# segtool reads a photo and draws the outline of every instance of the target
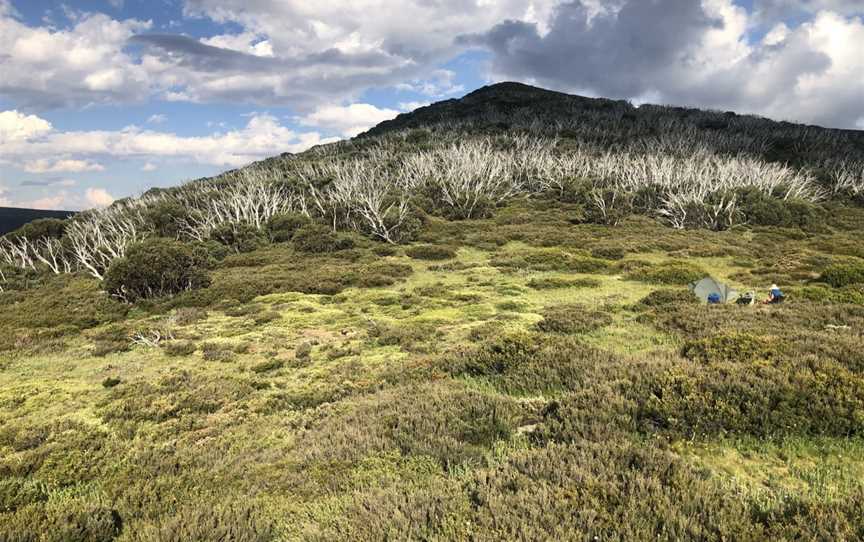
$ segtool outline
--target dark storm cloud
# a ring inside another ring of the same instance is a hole
[[[555,13],[547,34],[542,36],[535,24],[513,21],[501,23],[483,35],[461,38],[462,42],[486,45],[494,53],[493,70],[520,78],[531,78],[554,87],[589,88],[604,95],[626,97],[640,94],[670,65],[688,61],[686,53],[709,29],[722,26],[722,22],[711,18],[705,13],[700,3],[689,0],[632,0],[625,3],[618,13],[601,14],[591,19],[587,7],[578,1],[561,5]]]
[[[347,54],[334,48],[296,58],[279,58],[258,56],[234,50],[208,45],[188,36],[173,34],[140,34],[129,39],[130,43],[144,46],[149,50],[179,61],[181,66],[203,72],[277,72],[281,69],[288,69],[314,65],[325,66],[367,67],[386,66],[393,62],[380,53]]]

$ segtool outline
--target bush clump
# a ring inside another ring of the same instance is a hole
[[[704,363],[750,363],[760,360],[770,360],[777,354],[781,344],[775,344],[771,339],[747,333],[731,333],[729,334],[720,334],[709,338],[687,341],[681,349],[682,356],[693,361]]]
[[[839,288],[857,284],[864,284],[864,262],[860,263],[853,263],[835,264],[828,267],[822,272],[819,281],[828,284],[835,288]]]
[[[542,311],[543,319],[537,325],[538,329],[545,332],[571,334],[582,334],[597,330],[612,323],[611,316],[603,312],[591,310],[580,304],[566,304],[552,307]]]
[[[658,308],[670,306],[689,305],[694,305],[698,304],[698,298],[687,290],[679,289],[664,288],[655,290],[638,302],[640,306],[652,308]]]
[[[567,288],[596,288],[601,286],[601,281],[596,279],[586,278],[575,278],[550,277],[546,278],[536,278],[528,281],[527,286],[533,289],[538,290],[560,289]]]
[[[312,223],[310,218],[300,213],[283,213],[272,217],[267,223],[266,228],[271,242],[278,243],[291,241],[294,235],[299,229]]]
[[[309,224],[299,228],[292,237],[292,241],[296,249],[303,252],[314,253],[328,253],[353,248],[354,244],[350,237],[333,232],[329,227],[318,224]]]
[[[409,248],[405,251],[408,256],[414,259],[433,261],[440,261],[454,258],[456,255],[456,251],[449,247],[434,245],[417,245]]]
[[[670,285],[686,285],[702,279],[706,276],[705,270],[700,267],[690,263],[673,261],[655,265],[650,265],[640,266],[632,270],[625,275],[627,279],[653,284]]]
[[[134,302],[138,300],[173,295],[184,291],[205,288],[210,284],[210,280],[200,261],[196,259],[188,246],[179,242],[162,238],[153,238],[129,248],[125,257],[114,261],[110,266],[103,282],[104,289],[111,294],[129,302]]]
[[[169,341],[164,345],[163,349],[168,356],[175,357],[184,357],[192,355],[197,349],[196,345],[190,341]]]
[[[265,246],[268,240],[265,234],[253,225],[242,223],[227,223],[216,227],[211,233],[210,238],[238,253],[248,253]]]

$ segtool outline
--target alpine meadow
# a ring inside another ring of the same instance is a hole
[[[35,220],[1,238],[0,252],[0,541],[535,540],[860,540],[864,534],[864,133],[775,122],[761,117],[579,97],[503,82],[402,115],[352,139],[277,157],[174,188],[157,189],[70,217]],[[709,276],[760,298],[751,303],[701,303],[687,286]],[[782,285],[785,302],[762,304],[770,284]]]

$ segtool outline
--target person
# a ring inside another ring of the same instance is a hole
[[[768,304],[778,304],[784,302],[785,297],[783,293],[776,284],[772,284],[769,294],[768,299],[763,303]]]

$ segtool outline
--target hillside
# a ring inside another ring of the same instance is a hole
[[[53,218],[64,219],[73,215],[75,213],[64,211],[53,211],[15,208],[0,207],[0,235],[3,235],[19,228],[25,224],[34,220],[42,218]]]
[[[58,221],[42,221],[0,241],[0,540],[188,541],[353,540],[855,540],[864,538],[864,152],[861,133],[806,127],[745,116],[581,98],[505,83],[399,117],[349,141],[280,157]],[[687,285],[709,275],[760,302],[706,305],[691,294]],[[781,304],[762,304],[774,282],[786,293]]]

